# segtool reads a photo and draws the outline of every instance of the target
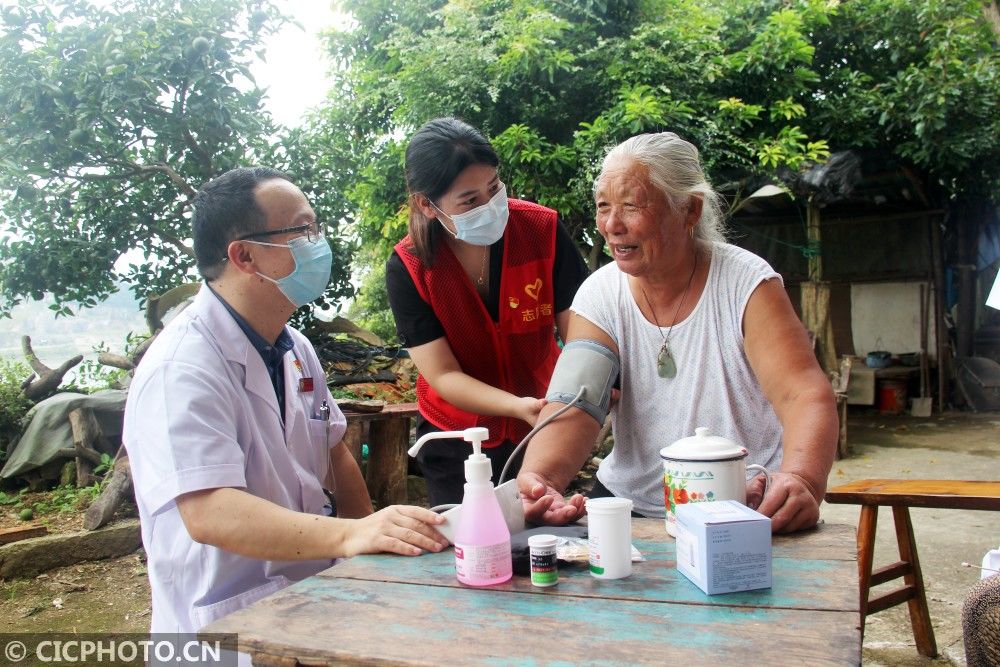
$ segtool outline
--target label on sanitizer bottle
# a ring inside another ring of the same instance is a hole
[[[511,549],[509,540],[498,544],[482,546],[455,544],[456,572],[460,579],[472,581],[491,581],[504,576],[509,577],[511,572]]]

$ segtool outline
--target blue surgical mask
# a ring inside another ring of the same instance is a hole
[[[332,252],[329,244],[325,237],[321,236],[311,241],[304,235],[292,239],[286,244],[278,244],[256,241],[246,242],[276,247],[285,247],[289,248],[295,261],[295,268],[286,277],[274,279],[257,271],[257,275],[277,285],[279,289],[295,307],[300,307],[313,301],[322,295],[329,282],[332,266]]]
[[[499,190],[487,203],[464,213],[452,215],[445,214],[441,209],[434,205],[439,212],[450,219],[454,225],[456,230],[453,234],[457,239],[478,246],[487,246],[497,242],[503,235],[509,218],[508,201],[505,186],[501,183]]]

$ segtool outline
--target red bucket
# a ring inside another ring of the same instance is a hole
[[[879,381],[878,406],[880,413],[885,414],[901,414],[905,411],[907,403],[907,383],[902,380],[894,380],[888,379]]]

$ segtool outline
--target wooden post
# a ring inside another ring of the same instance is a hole
[[[360,467],[362,463],[362,443],[364,427],[364,423],[357,421],[348,421],[342,445],[346,446]]]
[[[80,489],[93,483],[94,477],[92,473],[93,468],[101,463],[101,457],[94,446],[102,437],[101,429],[91,409],[85,408],[78,408],[71,411],[68,416],[72,431],[74,449],[77,465],[77,485]]]
[[[957,233],[957,247],[958,261],[953,267],[958,273],[958,300],[956,318],[956,356],[962,358],[974,355],[975,316],[977,311],[976,292],[975,256],[978,238],[977,220],[973,220],[974,212],[969,203],[964,202],[951,208],[956,213],[955,222]]]
[[[828,283],[812,282],[800,283],[800,301],[803,323],[807,330],[814,334],[816,343],[815,348],[821,366],[828,377],[834,372],[839,372],[839,364],[835,350],[832,326],[829,314],[830,289]]]
[[[407,497],[406,479],[407,461],[407,449],[410,421],[409,417],[393,417],[395,418],[372,421],[369,427],[369,458],[366,479],[373,500],[379,508],[394,504],[406,503]]]
[[[809,247],[816,250],[816,254],[808,257],[809,282],[800,284],[800,305],[803,323],[808,331],[812,332],[815,337],[817,355],[824,372],[828,375],[839,370],[839,365],[834,343],[833,331],[829,313],[830,291],[829,284],[822,281],[823,273],[821,247],[820,215],[819,208],[810,196],[807,212],[807,238]]]
[[[949,391],[950,359],[946,330],[943,319],[944,309],[944,271],[942,255],[942,243],[940,223],[932,217],[930,223],[934,293],[934,325],[936,352],[938,388],[937,395],[939,412],[943,412],[950,401]]]
[[[815,254],[810,254],[808,258],[808,273],[810,282],[820,282],[823,278],[823,270],[821,248],[820,209],[814,202],[814,197],[810,195],[807,206],[807,242],[809,247],[815,250]]]

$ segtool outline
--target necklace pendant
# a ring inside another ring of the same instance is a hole
[[[660,377],[666,379],[673,379],[677,373],[677,369],[675,361],[668,347],[664,344],[659,353],[657,359],[657,372]]]

